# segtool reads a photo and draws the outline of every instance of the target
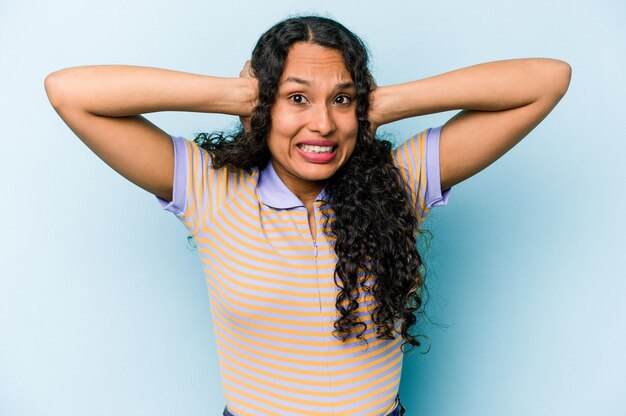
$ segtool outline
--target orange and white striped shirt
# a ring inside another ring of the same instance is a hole
[[[399,387],[402,364],[401,337],[391,340],[377,340],[370,314],[373,297],[364,292],[359,299],[359,316],[368,326],[365,336],[370,347],[350,337],[345,343],[331,335],[337,315],[335,301],[338,290],[333,279],[336,260],[332,240],[323,232],[318,232],[315,241],[309,229],[307,211],[303,204],[280,179],[270,162],[264,169],[250,172],[211,168],[211,155],[193,142],[172,136],[175,152],[175,168],[173,201],[158,200],[162,208],[175,214],[192,235],[198,248],[208,285],[223,386],[227,407],[236,416],[259,415],[384,415],[393,405]],[[418,133],[394,150],[394,160],[410,189],[413,202],[420,217],[425,217],[431,207],[446,204],[449,190],[441,193],[439,171],[439,127]],[[317,230],[322,230],[324,196],[323,191],[314,203]]]

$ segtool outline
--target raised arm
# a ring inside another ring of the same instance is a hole
[[[495,161],[513,147],[547,116],[567,91],[571,75],[571,68],[566,62],[552,59],[534,58],[491,62],[468,67],[408,83],[376,88],[372,94],[371,100],[370,119],[374,128],[401,119],[427,114],[458,109],[462,110],[443,126],[440,137],[440,159],[441,187],[445,190],[477,173]]]
[[[64,121],[81,140],[106,163],[123,176],[142,188],[166,200],[171,200],[174,170],[174,156],[172,142],[168,135],[144,118],[140,114],[162,111],[182,111],[220,113],[244,116],[249,115],[256,97],[256,86],[250,78],[220,78],[155,68],[128,66],[88,66],[64,69],[48,75],[44,83],[50,102]]]

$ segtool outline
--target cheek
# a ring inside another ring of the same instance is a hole
[[[343,123],[343,128],[344,136],[346,140],[350,145],[353,149],[356,144],[359,127],[358,122],[353,118],[346,118]]]
[[[356,146],[356,138],[355,140],[351,142],[350,146],[347,152],[347,158],[349,158],[352,154],[353,153]]]
[[[292,114],[288,114],[276,107],[272,112],[271,116],[272,124],[270,131],[271,135],[275,136],[275,138],[280,138],[281,140],[290,139],[298,132],[300,124],[297,115]]]

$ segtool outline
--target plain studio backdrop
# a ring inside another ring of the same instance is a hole
[[[574,71],[569,91],[553,112],[513,150],[484,171],[453,188],[448,206],[434,209],[426,225],[436,236],[428,255],[430,299],[426,308],[435,325],[423,321],[419,331],[431,337],[431,352],[405,356],[400,393],[410,415],[626,415],[626,253],[624,239],[626,118],[623,113],[626,24],[626,4],[622,1],[374,1],[259,2],[223,1],[30,1],[0,0],[0,119],[4,134],[0,151],[2,203],[0,211],[0,416],[105,415],[220,415],[224,406],[207,290],[198,255],[188,243],[186,230],[172,214],[162,211],[154,197],[116,174],[71,133],[49,104],[42,85],[46,74],[64,67],[94,64],[134,64],[221,76],[237,76],[261,32],[291,14],[312,12],[336,18],[363,38],[372,52],[372,69],[379,85],[409,81],[481,62],[522,57],[551,57],[569,61]],[[147,116],[168,133],[192,138],[195,132],[232,128],[236,118],[204,114],[162,113]],[[425,128],[443,124],[454,112],[395,122],[383,129],[400,141]]]

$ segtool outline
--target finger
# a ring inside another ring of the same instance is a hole
[[[243,68],[240,72],[240,77],[245,78],[251,77],[253,75],[251,69],[251,60],[247,60]]]

